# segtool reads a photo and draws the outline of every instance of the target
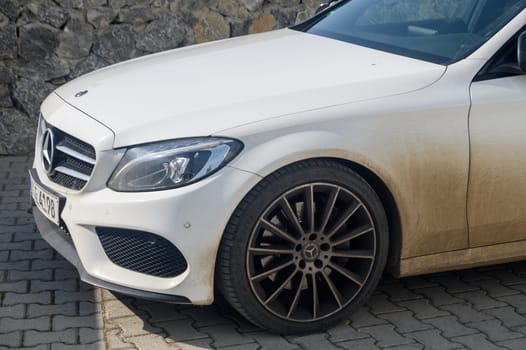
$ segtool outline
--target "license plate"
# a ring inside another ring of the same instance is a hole
[[[60,221],[60,212],[59,208],[60,204],[59,197],[50,193],[39,185],[32,177],[31,180],[31,193],[36,206],[42,213],[45,216],[51,221],[58,225]]]

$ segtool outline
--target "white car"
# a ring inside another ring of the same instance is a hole
[[[289,29],[188,47],[128,61],[86,75],[57,89],[42,104],[31,183],[35,219],[42,236],[77,268],[83,281],[118,292],[161,301],[201,305],[213,303],[215,286],[239,312],[255,324],[280,333],[304,332],[328,327],[367,300],[386,269],[396,276],[408,276],[526,258],[526,75],[526,0],[338,0],[306,22]]]

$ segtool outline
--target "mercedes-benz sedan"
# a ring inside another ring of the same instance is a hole
[[[42,104],[31,183],[35,219],[42,236],[77,268],[83,281],[122,293],[168,302],[211,304],[216,287],[240,313],[255,324],[280,333],[304,332],[324,328],[346,316],[369,297],[386,269],[397,277],[524,259],[526,255],[526,0],[357,0],[333,2],[312,18],[292,28],[169,51],[121,63],[81,77],[57,89]]]

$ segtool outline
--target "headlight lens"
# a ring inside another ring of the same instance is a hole
[[[115,170],[108,184],[111,189],[123,192],[134,192],[164,190],[184,186],[196,182],[217,171],[233,159],[243,148],[242,143],[236,140],[211,137],[203,137],[161,142],[129,148]]]

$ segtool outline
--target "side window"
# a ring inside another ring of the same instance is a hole
[[[518,62],[518,37],[526,28],[524,28],[511,39],[491,58],[477,75],[473,81],[478,81],[494,79],[507,77],[520,75],[524,75],[524,73],[520,68]]]

